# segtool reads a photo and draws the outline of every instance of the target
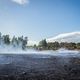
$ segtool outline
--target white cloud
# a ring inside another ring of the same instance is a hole
[[[29,0],[10,0],[16,3],[22,5],[30,3],[29,2]]]

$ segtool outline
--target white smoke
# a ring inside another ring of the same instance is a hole
[[[54,41],[61,42],[76,42],[74,43],[80,42],[80,32],[72,32],[70,33],[66,33],[60,34],[52,38],[46,39],[48,43],[49,42],[56,42]]]

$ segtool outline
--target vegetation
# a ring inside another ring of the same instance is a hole
[[[80,43],[76,43],[70,42],[71,43],[64,42],[58,43],[60,42],[51,42],[47,43],[47,41],[45,39],[39,42],[39,44],[38,49],[41,50],[47,50],[45,49],[50,50],[58,50],[60,48],[64,48],[70,50],[79,50],[80,48]]]
[[[44,40],[40,41],[39,44],[39,48],[43,49],[47,49],[47,43],[45,38]]]
[[[9,45],[10,44],[10,40],[9,35],[3,35],[3,37],[2,37],[5,44]]]
[[[12,45],[14,47],[21,47],[24,51],[26,49],[26,45],[28,48],[33,48],[39,50],[57,50],[61,48],[64,48],[70,50],[80,50],[80,43],[76,43],[70,42],[71,43],[65,42],[60,42],[62,43],[56,42],[51,42],[47,43],[46,39],[41,40],[38,45],[38,47],[36,44],[33,46],[27,46],[28,40],[28,37],[22,37],[24,36],[18,37],[13,36],[11,39],[9,35],[2,35],[0,32],[0,45]]]
[[[24,51],[26,49],[27,41],[28,41],[28,37],[22,37],[24,36],[18,37],[13,36],[12,39],[11,39],[9,35],[2,35],[0,32],[0,45],[12,45],[14,47],[21,47]]]

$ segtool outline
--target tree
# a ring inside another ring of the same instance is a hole
[[[4,43],[8,45],[9,43],[10,45],[10,40],[9,35],[3,35],[3,37]]]
[[[19,37],[18,38],[18,46],[21,47],[22,47],[23,37],[23,36]]]
[[[43,40],[39,42],[39,47],[43,47],[41,48],[45,49],[47,48],[47,44],[46,39]]]
[[[22,49],[25,50],[26,48],[27,43],[28,39],[29,38],[25,37],[22,42]]]
[[[18,46],[18,41],[16,37],[14,36],[13,35],[12,41],[11,41],[13,46],[15,47]]]

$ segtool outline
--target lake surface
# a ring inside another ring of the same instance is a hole
[[[0,80],[12,80],[13,77],[13,80],[80,80],[80,54],[78,53],[63,53],[55,54],[51,53],[54,55],[45,54],[47,55],[43,54],[33,54],[29,53],[31,54],[0,54]]]

